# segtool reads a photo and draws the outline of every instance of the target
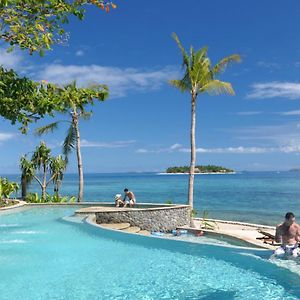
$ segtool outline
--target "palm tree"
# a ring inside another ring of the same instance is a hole
[[[31,182],[33,178],[33,175],[35,171],[33,165],[31,161],[27,160],[26,155],[23,155],[20,160],[21,178],[21,182],[22,198],[25,199],[27,194],[27,190],[28,186]]]
[[[58,199],[59,197],[59,192],[61,185],[62,179],[63,181],[64,172],[66,168],[66,161],[67,160],[63,159],[62,155],[58,155],[57,157],[52,157],[50,163],[50,172],[52,180],[54,184],[54,190],[57,197]]]
[[[206,93],[219,95],[224,93],[227,94],[234,95],[234,91],[230,83],[221,81],[215,78],[223,71],[224,71],[228,64],[232,62],[238,62],[241,60],[239,54],[234,54],[224,58],[221,61],[212,67],[211,62],[207,54],[207,47],[204,47],[196,52],[191,45],[189,55],[186,51],[179,40],[178,36],[174,33],[172,35],[181,51],[183,60],[184,74],[182,79],[176,80],[169,80],[170,84],[174,86],[183,92],[189,92],[191,95],[191,125],[190,134],[191,152],[188,197],[188,203],[192,209],[193,207],[194,179],[194,175],[196,159],[196,144],[195,139],[196,117],[196,107],[198,94],[208,92]]]
[[[47,172],[49,171],[49,167],[51,159],[51,149],[47,147],[45,143],[43,142],[42,141],[38,147],[37,146],[35,152],[33,153],[31,161],[35,170],[40,170],[42,173],[42,179],[38,178],[34,172],[33,176],[37,181],[41,187],[42,191],[42,195],[41,196],[44,201],[46,197],[46,189],[48,185],[52,180],[52,178],[49,178],[51,179],[47,181]]]
[[[51,149],[49,149],[43,141],[40,144],[33,153],[31,160],[28,160],[25,155],[21,157],[20,162],[20,166],[22,173],[22,197],[26,198],[27,187],[33,178],[37,181],[41,188],[42,192],[41,198],[44,200],[46,199],[46,190],[51,181],[55,184],[55,188],[57,196],[59,196],[59,190],[63,177],[63,173],[66,168],[66,162],[60,154],[56,157],[51,157]],[[36,173],[37,170],[41,171],[41,177],[40,179]],[[48,180],[47,175],[50,172],[50,177]]]
[[[81,118],[86,120],[89,119],[92,113],[85,110],[85,106],[89,104],[93,104],[93,99],[97,99],[103,101],[108,97],[108,88],[103,85],[99,85],[88,88],[77,88],[75,82],[71,83],[58,91],[58,95],[64,102],[65,109],[64,112],[69,114],[72,120],[64,120],[55,122],[39,128],[35,131],[39,135],[46,133],[51,132],[58,127],[59,123],[64,122],[70,123],[67,132],[67,134],[63,143],[63,154],[67,163],[69,156],[73,149],[76,149],[77,165],[79,177],[78,203],[83,200],[84,181],[83,174],[83,167],[81,151],[81,145],[79,125],[79,121]]]

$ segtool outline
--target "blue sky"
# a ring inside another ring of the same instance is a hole
[[[82,85],[98,82],[109,84],[111,96],[106,102],[95,104],[91,120],[81,122],[82,149],[85,172],[163,171],[170,165],[189,165],[190,98],[188,94],[182,94],[167,83],[169,79],[179,78],[182,73],[180,52],[171,36],[172,32],[177,33],[183,45],[187,48],[192,44],[197,49],[205,45],[209,46],[209,55],[213,63],[230,54],[239,53],[242,57],[242,63],[230,66],[220,79],[231,82],[236,92],[236,96],[216,96],[200,95],[198,99],[197,120],[197,163],[221,165],[239,170],[287,170],[300,165],[300,68],[299,1],[229,1],[171,0],[158,1],[116,0],[118,8],[108,14],[90,6],[84,22],[73,20],[66,27],[70,34],[69,42],[56,46],[42,58],[37,55],[30,56],[25,52],[15,51],[11,54],[5,53],[5,44],[0,47],[0,63],[36,80],[46,80],[62,84],[75,79]],[[16,173],[20,155],[33,150],[40,139],[33,134],[36,125],[31,125],[28,136],[21,135],[15,126],[2,119],[0,130],[0,159],[1,173]],[[63,125],[58,131],[43,138],[53,149],[53,154],[59,154],[66,129]],[[67,172],[77,172],[74,154]],[[42,125],[54,120],[48,118],[37,124]],[[65,118],[59,115],[55,120]]]

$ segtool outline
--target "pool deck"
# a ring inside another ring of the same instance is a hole
[[[264,235],[258,231],[262,231],[275,235],[275,227],[264,225],[231,221],[211,219],[206,221],[212,222],[216,225],[214,230],[205,229],[202,225],[202,220],[195,218],[194,221],[194,227],[179,227],[182,229],[187,229],[191,232],[195,231],[197,232],[202,231],[207,232],[210,234],[223,235],[227,236],[247,242],[251,244],[265,249],[274,250],[277,246],[266,243],[261,239]],[[91,207],[82,208],[76,211],[76,214],[83,215],[93,215],[98,212],[107,212],[122,211],[141,210],[138,208],[122,208],[99,206],[93,206]],[[103,227],[112,229],[119,230],[117,224],[103,224]],[[156,207],[154,208],[146,208],[149,209],[160,209]]]
[[[205,229],[201,227],[201,219],[194,219],[195,230],[200,230],[214,234],[224,235],[236,238],[247,242],[260,247],[267,249],[274,250],[279,246],[268,244],[270,243],[266,243],[261,239],[264,235],[258,231],[262,231],[272,234],[270,235],[275,235],[275,227],[264,225],[248,223],[239,222],[222,220],[209,219],[208,221],[215,223],[216,227],[214,230]],[[190,230],[194,230],[191,227]]]

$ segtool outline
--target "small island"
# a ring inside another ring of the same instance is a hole
[[[235,172],[234,170],[223,167],[222,166],[208,165],[204,166],[200,165],[195,167],[195,173],[200,174],[234,174]],[[176,166],[174,167],[169,167],[166,171],[166,173],[171,174],[185,174],[189,173],[190,167],[188,166]]]

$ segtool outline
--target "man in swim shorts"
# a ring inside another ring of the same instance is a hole
[[[275,241],[282,244],[280,247],[275,250],[274,254],[277,256],[281,256],[286,254],[291,255],[294,257],[298,257],[298,244],[300,240],[300,227],[295,221],[295,215],[291,212],[287,212],[289,213],[286,213],[284,222],[280,224],[276,227]]]
[[[128,204],[131,208],[132,207],[135,205],[136,201],[135,196],[133,192],[128,190],[126,187],[124,190],[125,195],[123,201],[125,202],[124,207],[127,207]]]

